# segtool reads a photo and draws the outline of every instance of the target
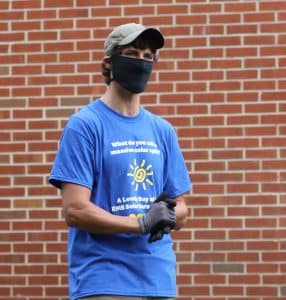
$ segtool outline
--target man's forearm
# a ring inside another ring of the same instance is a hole
[[[178,230],[182,228],[185,224],[187,219],[188,211],[188,209],[184,201],[185,200],[177,199],[177,204],[175,208],[176,218],[176,225],[175,229]]]
[[[139,223],[137,219],[126,216],[122,216],[114,215],[97,206],[92,203],[90,203],[84,207],[78,208],[70,207],[66,210],[65,214],[65,218],[68,225],[72,227],[76,227],[83,230],[96,234],[106,234],[131,233],[140,233]]]
[[[113,234],[129,232],[130,233],[140,233],[139,223],[137,219],[126,216],[120,216],[114,215],[96,205],[90,201],[91,192],[88,188],[70,183],[63,183],[62,188],[63,212],[66,222],[69,226],[78,228],[96,234]]]

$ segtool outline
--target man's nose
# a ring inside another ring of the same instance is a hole
[[[145,57],[144,52],[141,52],[140,50],[139,55],[140,60],[141,59],[145,59]]]

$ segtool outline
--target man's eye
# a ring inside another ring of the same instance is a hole
[[[144,55],[144,59],[150,60],[154,59],[153,58],[152,54],[148,54],[150,53]]]
[[[135,51],[129,51],[125,52],[125,55],[128,56],[134,57],[138,57],[138,53]]]

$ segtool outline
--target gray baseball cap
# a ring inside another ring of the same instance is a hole
[[[147,28],[140,24],[134,23],[127,23],[129,24],[124,24],[117,27],[109,34],[104,44],[104,51],[105,55],[110,56],[113,48],[117,46],[122,46],[127,45],[134,41],[138,36],[143,35],[150,42],[151,46],[155,49],[159,49],[163,47],[164,43],[164,38],[160,31],[154,28],[148,27]]]

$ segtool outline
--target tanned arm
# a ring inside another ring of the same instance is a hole
[[[88,188],[78,185],[70,183],[64,183],[62,187],[63,213],[68,226],[75,227],[96,234],[106,234],[131,233],[140,233],[140,227],[137,219],[126,216],[120,216],[114,215],[90,202],[91,192]]]
[[[176,225],[175,230],[179,230],[180,229],[185,225],[187,218],[188,213],[188,209],[186,204],[184,195],[182,195],[175,198],[176,202],[175,212],[176,214]]]
[[[70,183],[64,183],[62,187],[63,213],[68,226],[75,227],[96,234],[106,234],[131,233],[141,233],[137,218],[133,218],[126,216],[122,216],[114,215],[92,203],[90,200],[91,192],[88,188],[78,185]],[[176,231],[183,227],[186,221],[188,210],[183,195],[175,198],[177,204],[175,208],[176,216]]]

